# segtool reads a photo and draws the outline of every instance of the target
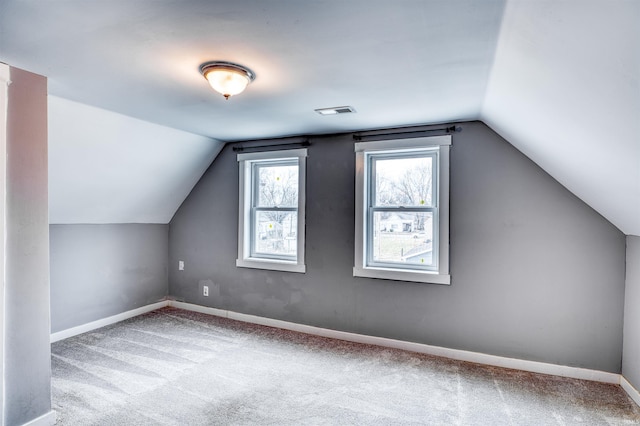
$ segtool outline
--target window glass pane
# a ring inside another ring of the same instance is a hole
[[[298,201],[298,167],[297,163],[293,163],[274,165],[259,165],[256,167],[257,179],[257,198],[256,202],[258,207],[297,207]]]
[[[375,181],[374,206],[421,206],[428,207],[432,206],[433,193],[432,170],[433,157],[429,156],[421,156],[423,157],[374,159],[375,166]]]
[[[296,256],[297,250],[297,212],[269,211],[257,211],[256,215],[254,235],[254,252],[275,257],[287,257]]]
[[[373,212],[373,227],[372,232],[373,244],[371,256],[374,263],[397,263],[427,266],[433,266],[434,261],[432,257],[433,235],[433,214],[429,212],[415,212],[411,213],[401,212]]]

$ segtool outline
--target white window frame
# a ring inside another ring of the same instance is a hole
[[[298,149],[237,154],[237,160],[239,164],[239,210],[238,233],[238,256],[236,260],[236,266],[241,267],[302,273],[306,273],[305,258],[305,209],[306,165],[307,149]],[[253,165],[262,162],[290,161],[288,160],[297,160],[298,165],[297,248],[297,254],[294,260],[283,259],[271,256],[265,257],[251,253],[252,230],[252,197],[255,180],[252,176]]]
[[[451,143],[451,135],[430,137],[362,142],[355,144],[356,161],[355,242],[355,263],[352,275],[360,277],[439,284],[451,284],[451,277],[449,273],[449,150]],[[368,255],[372,239],[367,232],[368,225],[371,192],[369,162],[368,157],[373,154],[390,153],[414,153],[422,152],[435,153],[437,173],[435,192],[434,241],[437,245],[434,251],[436,269],[431,271],[419,268],[396,266],[377,266],[368,264]]]
[[[7,158],[6,153],[7,131],[8,101],[8,87],[10,83],[10,67],[4,63],[0,63],[0,176],[2,177],[0,185],[0,241],[5,241],[6,235],[5,227],[6,209],[6,168]],[[5,374],[4,361],[4,336],[5,322],[4,318],[5,302],[5,298],[4,294],[6,285],[5,247],[3,243],[0,247],[0,280],[0,309],[3,313],[0,316],[0,425],[3,424],[5,388],[4,381]]]

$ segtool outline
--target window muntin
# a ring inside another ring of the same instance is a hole
[[[275,151],[256,153],[238,154],[240,173],[239,237],[237,266],[244,267],[281,270],[295,272],[305,272],[304,259],[304,217],[306,149]]]
[[[429,283],[450,284],[449,265],[448,217],[449,189],[449,147],[451,143],[451,135],[397,140],[383,140],[356,143],[356,215],[354,276]]]

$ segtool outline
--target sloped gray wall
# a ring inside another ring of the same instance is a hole
[[[107,225],[50,225],[51,279],[51,331],[56,332],[121,313],[162,300],[168,292],[167,270],[168,242],[168,225],[152,224],[111,224]]]
[[[640,390],[640,236],[627,236],[626,271],[626,285],[624,319],[624,333],[622,375],[633,385],[635,389]]]
[[[5,299],[4,314],[5,326],[4,359],[4,424],[11,426],[24,424],[51,411],[50,327],[49,262],[47,144],[47,81],[44,77],[11,67],[10,72],[11,83],[8,88],[7,145],[6,191],[5,242]]]
[[[227,145],[170,222],[169,294],[177,299],[197,304],[322,327],[510,357],[620,373],[621,368],[625,258],[625,235],[481,122],[462,123],[463,132],[454,134],[451,155],[450,251],[452,282],[451,286],[354,278],[354,142],[351,135],[312,137],[307,164],[306,274],[300,274],[237,268],[238,168],[232,143]],[[210,297],[201,296],[201,286],[210,285]],[[177,271],[178,260],[185,261],[185,271]]]

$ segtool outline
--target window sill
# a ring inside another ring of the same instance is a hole
[[[396,269],[375,268],[367,267],[369,268],[353,267],[353,276],[358,277],[403,281],[436,284],[447,285],[451,285],[451,276],[448,274],[442,274],[428,271],[422,272],[394,270]]]
[[[304,273],[306,272],[306,265],[292,262],[262,259],[236,259],[236,266],[246,268],[281,271],[287,272]]]

